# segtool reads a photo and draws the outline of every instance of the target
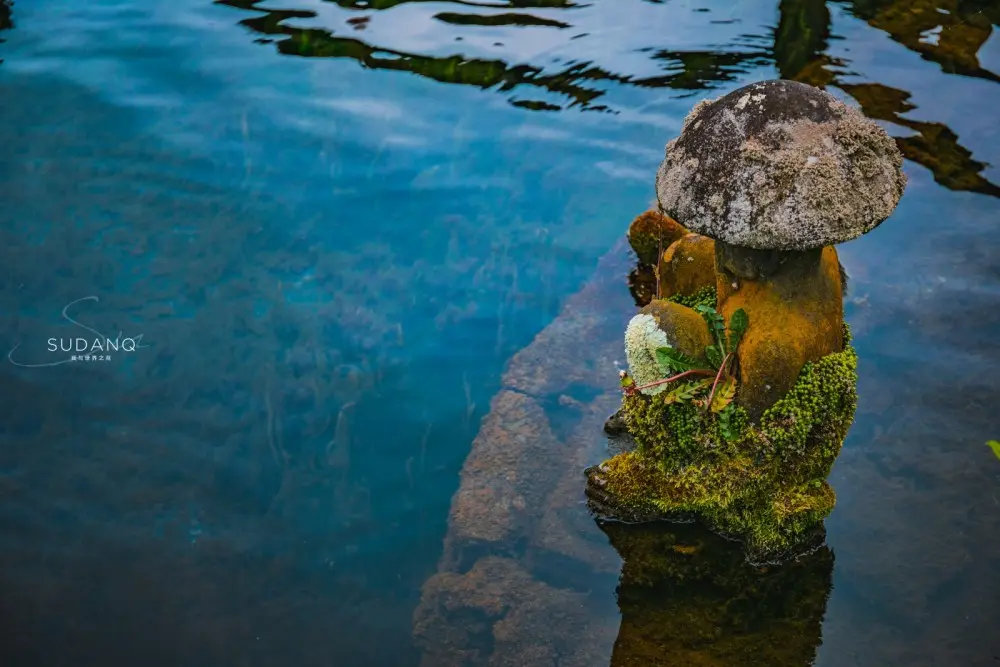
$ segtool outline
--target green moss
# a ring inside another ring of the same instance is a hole
[[[678,294],[671,296],[665,300],[669,301],[692,308],[702,305],[715,307],[717,300],[717,289],[713,286],[708,286],[691,295],[685,296]]]
[[[661,398],[637,394],[623,397],[623,418],[637,445],[636,451],[619,455],[603,464],[607,492],[633,515],[656,513],[666,517],[694,516],[721,533],[744,539],[753,558],[762,559],[784,554],[810,541],[835,504],[835,496],[826,479],[852,423],[856,406],[857,358],[845,326],[845,349],[804,366],[792,390],[762,415],[759,423],[750,423],[743,409],[731,406],[720,416],[687,403],[666,404]]]

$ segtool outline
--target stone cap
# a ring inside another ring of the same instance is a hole
[[[851,240],[867,233],[889,217],[901,197],[906,184],[901,155],[893,139],[873,121],[826,92],[805,84],[778,79],[751,84],[712,101],[700,101],[685,118],[680,136],[669,142],[655,182],[660,208],[691,231],[727,243],[755,249],[806,250]]]

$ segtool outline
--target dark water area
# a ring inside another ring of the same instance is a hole
[[[411,635],[422,586],[438,565],[457,476],[510,358],[548,325],[652,198],[655,169],[690,106],[755,80],[784,77],[823,86],[883,123],[907,157],[908,191],[889,222],[838,250],[852,280],[846,308],[860,360],[859,415],[831,478],[839,503],[827,524],[830,556],[805,574],[806,619],[762,595],[754,624],[776,623],[815,649],[817,665],[1000,665],[1000,462],[984,443],[1000,437],[1000,264],[1000,4],[983,0],[718,2],[301,0],[251,1],[21,0],[0,5],[0,344],[0,493],[0,665],[417,665],[422,657]],[[677,616],[669,590],[631,595],[626,576],[619,593],[595,582],[586,608],[622,616],[622,645]],[[82,362],[58,346],[119,340]],[[635,545],[612,533],[606,540],[628,562]],[[620,302],[608,303],[616,318],[630,299],[622,273]],[[704,598],[725,600],[731,589],[717,581]],[[610,648],[596,664],[631,664]]]

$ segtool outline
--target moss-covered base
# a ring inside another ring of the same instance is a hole
[[[637,446],[634,451],[623,453],[588,471],[588,494],[593,508],[601,514],[632,522],[660,519],[677,520],[698,519],[719,533],[743,540],[752,561],[775,560],[815,545],[817,535],[822,532],[822,521],[834,508],[835,496],[826,479],[852,423],[856,404],[856,356],[845,327],[845,349],[804,366],[791,392],[766,411],[758,423],[751,423],[742,409],[727,410],[723,419],[688,403],[666,403],[661,397],[638,394],[624,396],[621,415]]]

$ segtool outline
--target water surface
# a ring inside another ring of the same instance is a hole
[[[1000,13],[994,3],[789,0],[745,3],[622,0],[478,2],[180,0],[166,4],[111,0],[77,3],[36,0],[0,8],[0,246],[3,361],[0,418],[0,628],[7,664],[290,665],[416,665],[411,623],[423,582],[435,571],[458,473],[508,360],[547,325],[651,199],[655,167],[691,105],[752,81],[780,76],[824,86],[885,124],[906,156],[909,187],[895,215],[876,231],[840,249],[852,280],[847,310],[861,362],[861,407],[832,479],[840,501],[827,526],[835,561],[817,661],[824,665],[994,665],[1000,656],[996,623],[1000,593],[1000,463],[982,443],[1000,437],[997,327],[1000,164]],[[71,361],[48,340],[121,336],[140,341],[101,360]],[[594,606],[615,610],[615,595],[595,586]]]

